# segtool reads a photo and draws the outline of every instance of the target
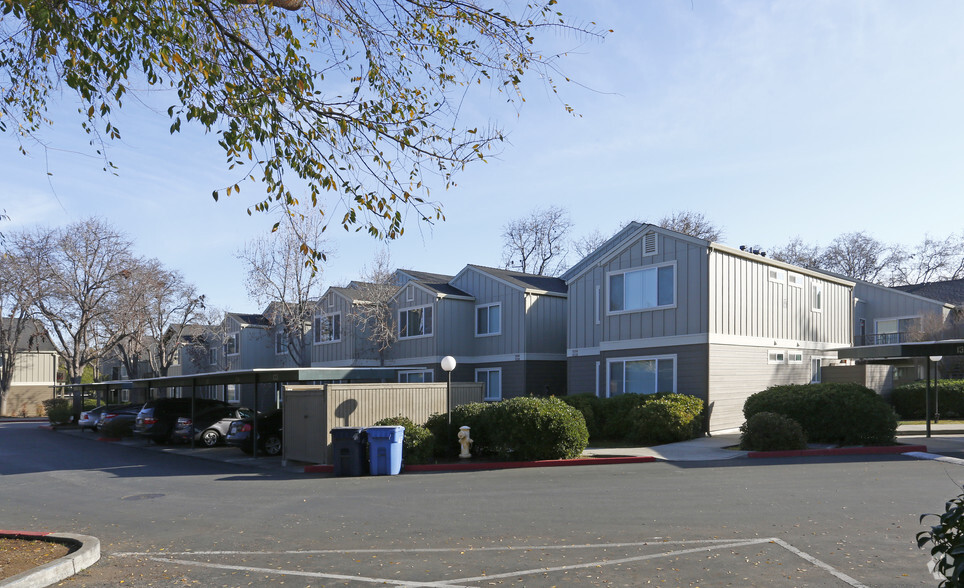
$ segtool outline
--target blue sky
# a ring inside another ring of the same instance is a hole
[[[724,244],[781,246],[795,236],[824,245],[842,232],[865,230],[883,241],[913,244],[928,234],[942,237],[962,230],[959,214],[964,173],[964,2],[668,1],[563,1],[560,8],[580,22],[592,20],[615,31],[603,42],[566,35],[552,41],[555,46],[574,48],[560,64],[581,86],[561,84],[563,97],[581,116],[566,115],[558,99],[533,86],[518,116],[496,96],[482,95],[470,105],[485,121],[499,119],[510,135],[500,155],[459,175],[457,188],[432,194],[444,204],[447,221],[433,226],[409,224],[404,237],[389,246],[395,266],[455,274],[466,264],[500,265],[502,225],[536,208],[554,203],[572,211],[575,237],[597,229],[608,234],[632,219],[653,220],[679,209],[700,211],[724,229]],[[197,285],[213,305],[239,311],[260,311],[246,296],[237,249],[269,228],[276,218],[246,211],[261,194],[252,188],[214,203],[210,192],[229,183],[215,139],[189,129],[171,137],[167,115],[129,100],[120,125],[124,140],[111,146],[109,156],[120,168],[117,175],[106,174],[78,127],[65,118],[44,135],[51,149],[32,147],[30,157],[18,155],[13,137],[0,137],[6,150],[0,206],[13,220],[4,229],[37,224],[59,226],[95,214],[122,228],[134,239],[138,254],[158,258]],[[367,236],[332,228],[329,235],[335,252],[323,270],[326,287],[356,279],[382,245]],[[67,97],[54,114],[77,110]]]

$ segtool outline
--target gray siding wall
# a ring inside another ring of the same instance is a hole
[[[711,301],[710,306],[710,333],[718,335],[800,341],[842,345],[850,345],[852,319],[850,286],[800,273],[803,279],[802,287],[791,286],[787,281],[787,271],[781,269],[783,276],[782,282],[769,281],[768,270],[773,266],[756,259],[714,250],[710,256]],[[822,310],[814,311],[813,285],[822,287]]]
[[[862,318],[866,320],[867,335],[876,333],[875,321],[879,320],[912,317],[940,316],[942,320],[946,318],[948,311],[943,307],[943,303],[922,298],[892,289],[867,283],[859,282],[854,286],[854,295],[857,300],[854,321],[854,332],[859,335],[859,320]],[[929,321],[925,319],[924,323],[925,329]]]
[[[422,306],[431,306],[433,310],[433,316],[432,335],[399,339],[395,343],[387,356],[394,361],[403,361],[408,358],[421,358],[437,356],[437,346],[436,342],[441,327],[439,308],[442,304],[436,304],[436,296],[410,284],[414,295],[414,300],[408,300],[408,288],[402,289],[394,300],[394,314],[396,321],[396,330],[399,311]]]
[[[472,301],[452,298],[442,298],[434,305],[438,314],[435,325],[437,329],[436,338],[436,348],[439,359],[444,356],[451,355],[457,358],[473,354],[474,336],[473,317],[475,305]]]
[[[538,396],[563,396],[567,394],[566,363],[563,359],[558,361],[525,361],[525,387],[526,393]]]
[[[599,370],[603,370],[600,356],[594,355],[595,356],[573,357],[569,357],[567,361],[567,394],[571,395],[582,394],[597,394],[596,367],[596,363],[600,364]],[[605,396],[605,389],[602,385],[600,376],[599,388],[600,396]]]
[[[707,368],[708,362],[706,345],[679,345],[637,350],[623,350],[616,352],[607,352],[600,355],[600,396],[606,397],[610,388],[608,381],[609,374],[608,365],[608,360],[621,358],[662,356],[671,355],[676,356],[676,393],[692,395],[707,400]]]
[[[746,398],[773,385],[788,384],[805,384],[811,382],[811,359],[815,357],[830,357],[835,353],[809,348],[778,349],[785,351],[798,351],[803,353],[802,364],[769,364],[768,352],[778,348],[764,346],[724,345],[710,344],[709,349],[709,403],[711,432],[739,427],[744,421],[742,410]]]
[[[464,322],[457,325],[457,331],[467,333],[472,340],[473,350],[471,355],[478,356],[502,355],[522,352],[525,348],[525,333],[526,311],[522,289],[513,287],[479,272],[473,268],[468,268],[451,285],[474,296],[475,300],[471,312]],[[491,304],[500,304],[501,319],[500,334],[494,335],[476,336],[476,307]]]
[[[706,333],[708,328],[709,289],[707,249],[698,244],[657,233],[657,254],[643,256],[643,238],[637,239],[621,248],[619,254],[604,265],[594,268],[569,284],[568,317],[568,345],[569,349],[598,347],[600,342],[678,336]],[[608,276],[610,272],[639,268],[668,262],[676,262],[676,305],[672,308],[608,314]]]
[[[567,299],[563,297],[533,294],[527,294],[524,301],[527,306],[525,327],[526,331],[524,352],[529,353],[543,353],[564,355],[566,351],[567,311]]]
[[[274,366],[275,359],[274,346],[274,340],[270,329],[255,327],[247,327],[241,330],[241,356],[240,369],[270,368]]]
[[[353,317],[353,305],[349,300],[339,295],[329,293],[320,300],[314,316],[324,316],[328,314],[340,314],[341,337],[339,341],[314,343],[314,332],[311,333],[312,341],[312,365],[335,366],[346,366],[364,364],[374,364],[378,362],[378,355],[361,326]]]

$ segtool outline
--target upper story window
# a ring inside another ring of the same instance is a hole
[[[282,331],[280,331],[275,333],[275,354],[283,354],[287,352],[287,349],[285,333]]]
[[[235,355],[240,353],[240,332],[228,333],[224,346],[224,353],[226,356],[231,355]]]
[[[784,270],[778,268],[770,267],[768,270],[768,280],[771,282],[784,283],[786,276]]]
[[[812,310],[817,311],[821,311],[823,304],[823,289],[822,285],[818,284],[813,284],[812,289]]]
[[[501,333],[501,303],[495,303],[493,304],[481,305],[476,307],[476,336],[496,335]]]
[[[216,347],[209,348],[209,361],[210,365],[216,365],[218,362],[218,351]]]
[[[399,383],[420,383],[433,382],[433,374],[432,370],[403,370],[398,373],[398,379]]]
[[[432,306],[424,306],[420,307],[400,310],[398,322],[399,328],[399,338],[407,338],[423,336],[427,336],[432,334]]]
[[[314,344],[327,343],[340,341],[340,313],[335,313],[324,316],[316,316],[314,319]]]
[[[789,286],[796,287],[803,287],[803,275],[792,272],[788,272],[787,277],[787,282]]]
[[[609,313],[653,309],[672,306],[676,304],[675,293],[676,286],[675,273],[676,267],[674,263],[609,274]]]

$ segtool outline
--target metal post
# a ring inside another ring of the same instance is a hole
[[[926,437],[931,438],[931,424],[930,401],[931,386],[930,383],[930,366],[931,362],[929,356],[926,359],[926,379],[925,402],[926,432]]]
[[[451,392],[451,371],[448,371],[447,394],[447,405],[448,423],[450,426],[452,422],[451,399],[452,401]]]
[[[939,411],[939,363],[935,361],[934,366],[934,394],[935,398],[934,413],[934,423],[938,425],[940,416]]]

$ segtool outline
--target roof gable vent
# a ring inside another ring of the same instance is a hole
[[[657,254],[657,234],[654,232],[649,232],[643,236],[643,255],[648,256]]]

